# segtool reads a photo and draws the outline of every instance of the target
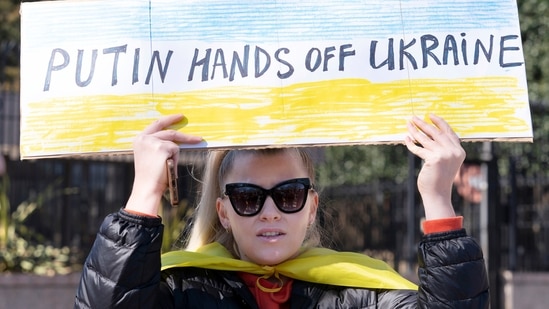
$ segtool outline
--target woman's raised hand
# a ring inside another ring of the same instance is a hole
[[[408,123],[408,129],[409,135],[405,139],[405,143],[408,149],[423,160],[423,165],[417,179],[418,189],[422,198],[425,210],[426,219],[431,220],[456,216],[451,201],[451,197],[453,181],[466,156],[465,152],[461,145],[461,141],[457,135],[445,120],[435,115],[430,115],[430,119],[433,124],[428,123],[415,116]]]

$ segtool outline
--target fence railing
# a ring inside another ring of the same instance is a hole
[[[0,153],[9,155],[12,159],[19,158],[20,122],[19,97],[19,92],[15,91],[5,91],[0,89]]]

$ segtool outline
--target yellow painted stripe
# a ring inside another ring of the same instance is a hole
[[[431,112],[446,117],[461,137],[475,136],[481,133],[525,136],[531,129],[528,120],[521,118],[517,111],[529,108],[524,95],[525,90],[515,78],[498,76],[460,79],[426,79],[393,81],[385,83],[374,83],[361,79],[348,79],[301,83],[279,88],[226,87],[197,91],[158,94],[106,95],[58,98],[54,100],[27,103],[22,120],[21,151],[23,157],[75,153],[130,150],[133,137],[147,125],[162,115],[183,113],[188,121],[177,128],[183,131],[202,136],[205,140],[231,145],[274,144],[304,143],[308,141],[330,140],[334,143],[346,143],[375,141],[405,132],[405,122],[412,115],[424,116]]]

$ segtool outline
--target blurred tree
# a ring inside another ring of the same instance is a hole
[[[549,0],[518,0],[518,4],[523,44],[523,48],[526,60],[526,69],[528,80],[529,93],[531,101],[535,104],[543,104],[545,108],[549,107],[549,9]]]
[[[17,85],[19,81],[19,54],[20,32],[20,15],[19,13],[20,1],[14,0],[0,0],[0,88],[5,85]]]
[[[324,186],[352,185],[363,184],[387,180],[394,181],[397,183],[401,183],[405,181],[407,176],[407,149],[402,145],[368,145],[364,146],[339,146],[329,147],[325,149],[325,160],[318,168],[319,183]]]
[[[534,133],[534,143],[502,143],[497,145],[496,154],[503,158],[513,157],[516,161],[516,166],[518,174],[527,179],[549,179],[549,173],[549,0],[517,0],[519,15],[528,86]],[[504,176],[508,173],[508,160],[500,160],[500,174]]]

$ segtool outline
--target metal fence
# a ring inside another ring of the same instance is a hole
[[[18,154],[20,130],[19,93],[18,91],[8,91],[0,89],[0,153],[9,155],[13,159],[18,158]]]

